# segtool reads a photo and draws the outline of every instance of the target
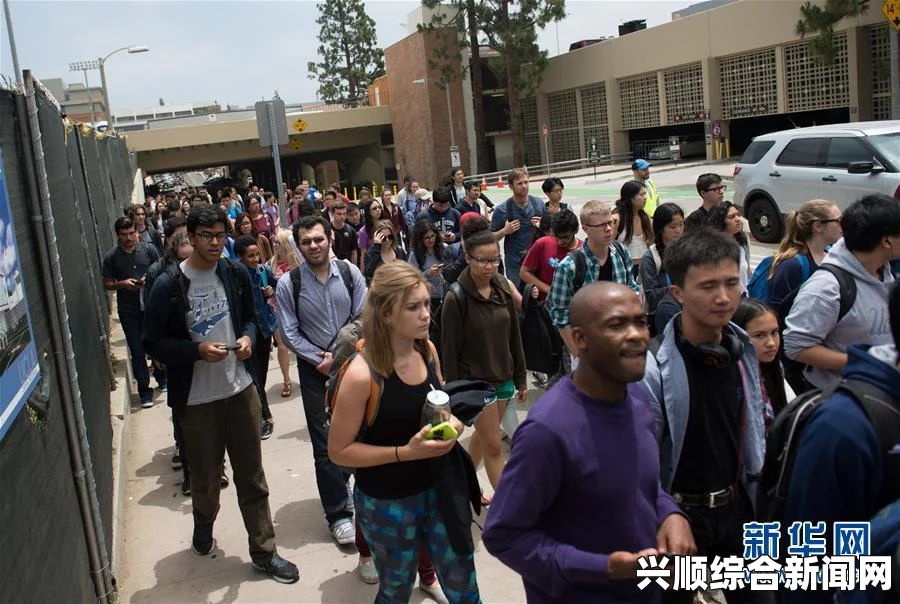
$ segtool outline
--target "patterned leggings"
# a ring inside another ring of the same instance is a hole
[[[415,495],[401,499],[385,500],[368,497],[356,487],[354,494],[357,517],[366,539],[371,546],[374,562],[380,578],[379,590],[374,604],[407,603],[410,599],[416,573],[419,544],[422,540],[432,560],[443,590],[450,603],[481,604],[475,575],[474,554],[458,555],[450,544],[446,528],[439,510],[436,490],[432,488]]]

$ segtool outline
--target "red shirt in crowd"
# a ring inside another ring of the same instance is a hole
[[[527,268],[543,282],[550,285],[557,265],[564,259],[571,250],[560,247],[555,237],[551,236],[545,236],[540,238],[532,245],[523,262],[523,266]],[[576,240],[576,247],[582,246],[582,240]],[[543,300],[546,296],[542,292],[539,299]]]

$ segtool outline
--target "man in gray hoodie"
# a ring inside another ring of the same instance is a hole
[[[892,343],[888,312],[888,295],[894,280],[888,263],[900,257],[900,203],[882,193],[867,196],[852,204],[842,215],[843,236],[825,257],[823,265],[833,265],[852,276],[856,291],[855,299],[847,314],[840,316],[841,290],[837,276],[827,270],[817,270],[801,287],[786,319],[784,349],[788,357],[808,366],[803,375],[814,387],[826,389],[836,384],[848,359],[847,350],[851,345],[874,346]]]

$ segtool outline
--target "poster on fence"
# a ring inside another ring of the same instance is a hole
[[[29,314],[8,194],[7,190],[2,151],[0,149],[0,439],[2,439],[28,397],[39,381],[40,377],[36,347]]]

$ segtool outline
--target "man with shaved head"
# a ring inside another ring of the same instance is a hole
[[[649,335],[646,315],[639,298],[626,285],[604,282],[585,286],[575,294],[570,307],[571,336],[581,362],[573,374],[562,379],[539,400],[515,434],[510,457],[495,494],[482,538],[488,550],[523,577],[528,602],[605,603],[659,603],[662,594],[654,584],[640,591],[635,580],[639,557],[661,553],[688,555],[696,551],[689,524],[671,497],[661,488],[659,480],[659,453],[655,438],[653,413],[639,381],[644,374]]]

